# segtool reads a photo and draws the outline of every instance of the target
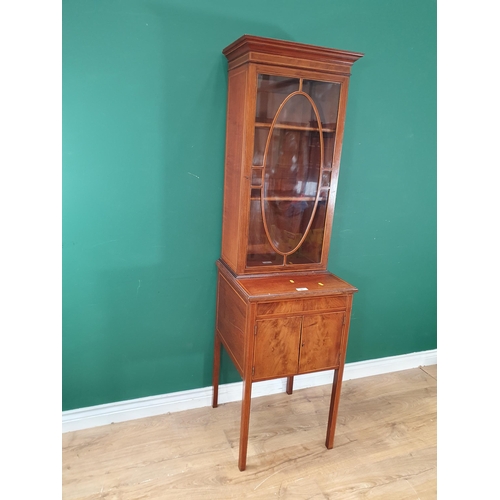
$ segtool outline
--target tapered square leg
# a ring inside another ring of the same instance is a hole
[[[218,333],[215,334],[214,347],[213,374],[213,394],[212,407],[215,408],[218,406],[218,392],[220,369],[221,347],[221,343]]]
[[[332,388],[331,398],[329,412],[329,416],[327,430],[326,440],[325,444],[327,449],[333,448],[333,444],[334,440],[336,423],[340,398],[342,380],[343,370],[343,366],[335,371]]]
[[[287,376],[286,393],[290,395],[293,393],[293,388],[294,376],[289,376],[288,378]]]
[[[249,424],[251,400],[251,396],[252,380],[243,380],[243,391],[242,404],[241,417],[240,432],[239,455],[239,459],[238,466],[240,471],[244,471],[246,467],[247,451],[249,428]]]

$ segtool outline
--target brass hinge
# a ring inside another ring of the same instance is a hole
[[[257,332],[257,325],[255,325],[254,328],[254,336],[256,336]]]
[[[252,369],[252,375],[256,374],[255,373],[255,366],[253,366]]]

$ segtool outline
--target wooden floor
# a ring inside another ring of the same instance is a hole
[[[224,404],[215,409],[208,407],[78,431],[63,434],[62,477],[63,499],[102,499],[113,500],[167,499],[216,500],[252,498],[259,499],[341,499],[428,500],[436,498],[436,419],[437,365],[343,382],[334,448],[328,451],[324,445],[331,385],[295,391],[293,395],[281,394],[252,399],[247,467],[246,471],[240,472],[237,465],[238,453],[240,403]]]

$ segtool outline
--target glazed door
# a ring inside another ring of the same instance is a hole
[[[321,263],[323,243],[332,175],[341,89],[341,82],[324,81],[259,74],[257,87],[249,229],[247,253],[247,269],[271,266],[294,267]]]

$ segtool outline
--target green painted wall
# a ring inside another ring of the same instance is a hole
[[[231,0],[63,0],[63,410],[209,386],[211,378],[216,273],[215,262],[220,250],[227,71],[222,49],[244,33],[366,53],[353,67],[329,269],[360,288],[355,296],[347,362],[436,349],[436,0],[254,0],[248,3]],[[222,382],[239,381],[239,376],[224,355]]]

